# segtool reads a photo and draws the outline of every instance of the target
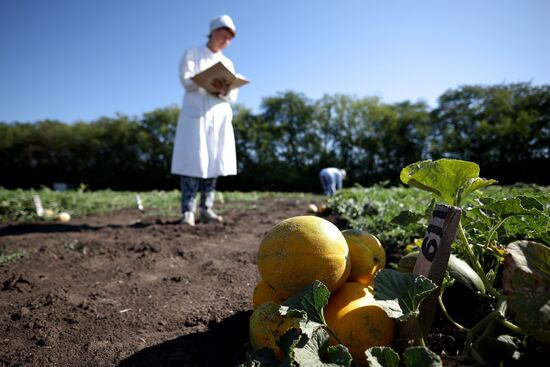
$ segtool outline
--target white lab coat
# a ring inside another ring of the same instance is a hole
[[[171,173],[175,174],[201,178],[211,178],[220,176],[233,175],[237,174],[235,141],[232,120],[233,115],[231,105],[237,100],[238,89],[232,89],[226,97],[218,97],[197,86],[190,78],[221,60],[230,71],[235,72],[232,61],[220,52],[213,53],[207,46],[187,49],[180,63],[180,79],[185,91],[176,131],[172,158]]]

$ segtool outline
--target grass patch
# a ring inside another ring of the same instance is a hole
[[[77,240],[73,240],[73,241],[65,243],[63,246],[64,249],[81,253],[82,255],[86,255],[88,253],[88,249],[86,245],[82,243]]]
[[[64,211],[69,213],[73,219],[93,214],[101,214],[123,209],[134,208],[138,210],[137,198],[138,194],[142,203],[145,216],[170,217],[179,214],[181,195],[179,190],[139,192],[105,190],[97,191],[89,191],[83,186],[76,190],[57,192],[45,187],[39,190],[8,190],[0,188],[0,224],[14,222],[32,221],[55,220],[57,214]],[[245,202],[251,205],[264,198],[305,200],[315,202],[326,200],[323,196],[305,193],[255,192],[217,192],[216,205],[220,206],[223,201],[223,210],[236,207],[241,208]],[[36,194],[40,197],[44,210],[51,210],[54,214],[52,218],[41,217],[37,215],[33,198]],[[244,208],[248,207],[245,203]]]
[[[17,251],[10,253],[4,253],[4,252],[0,250],[0,266],[2,266],[12,261],[14,261],[25,256],[26,254],[25,252],[21,251]]]
[[[327,197],[320,195],[305,193],[271,192],[264,192],[254,191],[252,192],[218,192],[218,196],[216,199],[216,205],[219,209],[220,212],[230,209],[248,209],[256,207],[259,201],[266,199],[271,199],[275,201],[280,200],[291,200],[302,201],[310,203],[317,203],[326,202]]]

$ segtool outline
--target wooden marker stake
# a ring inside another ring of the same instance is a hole
[[[451,251],[451,244],[454,240],[460,219],[461,215],[461,209],[453,206],[437,204],[433,212],[432,218],[427,229],[426,235],[423,241],[421,250],[417,258],[413,272],[415,274],[426,276],[439,287],[441,286],[448,264]],[[419,321],[424,339],[426,339],[430,330],[437,304],[440,288],[434,291],[431,295],[424,299],[420,305]],[[414,329],[410,323],[403,322],[400,330],[403,337],[416,340]]]
[[[144,209],[140,195],[139,194],[134,198],[136,198],[136,202],[138,210],[142,212],[144,211]]]
[[[451,243],[454,241],[461,215],[460,208],[445,205],[437,204],[434,209],[432,219],[428,226],[426,236],[423,241],[421,251],[416,261],[413,273],[426,276],[431,280],[439,287],[441,286],[448,264],[451,251]],[[426,338],[431,327],[440,289],[438,289],[421,302],[419,319],[424,337]]]
[[[35,206],[36,212],[39,217],[42,217],[44,214],[44,210],[41,199],[39,195],[34,195],[33,197],[33,201]]]

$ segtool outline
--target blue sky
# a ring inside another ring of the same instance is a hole
[[[434,107],[441,93],[468,84],[492,85],[501,83],[530,82],[534,85],[550,84],[550,0],[348,0],[336,1],[314,0],[201,0],[0,0],[0,122],[33,122],[45,119],[54,119],[64,122],[93,121],[103,116],[114,117],[118,114],[138,117],[157,108],[180,104],[183,93],[178,77],[178,63],[185,48],[205,44],[209,19],[224,12],[231,15],[236,24],[238,35],[224,53],[233,60],[238,71],[250,79],[251,83],[240,90],[239,103],[259,113],[262,99],[289,90],[301,93],[314,100],[326,95],[340,93],[363,98],[377,96],[385,103],[424,100]]]

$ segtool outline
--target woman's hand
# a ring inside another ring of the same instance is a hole
[[[218,95],[225,96],[228,94],[229,90],[229,84],[222,78],[216,78],[218,79],[214,79],[212,83],[212,87],[218,92]]]

